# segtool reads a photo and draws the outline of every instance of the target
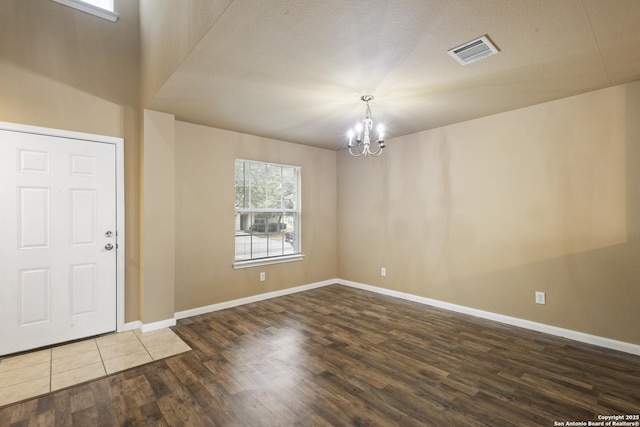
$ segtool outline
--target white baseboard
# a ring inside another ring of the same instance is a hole
[[[123,326],[118,332],[123,332],[140,329],[143,333],[177,325],[176,324],[176,318],[166,319],[161,321],[145,324],[140,321],[127,322]]]
[[[576,341],[637,355],[640,355],[640,345],[625,342],[566,329],[517,318],[512,317],[449,303],[441,301],[392,290],[341,279],[337,279],[337,283],[343,285],[415,302],[469,315],[548,334],[570,339]]]
[[[128,322],[123,325],[121,329],[116,332],[124,332],[141,328],[143,324],[141,321],[135,321],[131,322]]]
[[[177,319],[183,319],[189,317],[208,313],[247,304],[273,298],[286,295],[305,291],[330,285],[338,283],[340,279],[331,279],[323,281],[267,293],[215,304],[188,310],[177,312],[173,316]]]
[[[169,327],[176,325],[176,317],[159,321],[145,324],[144,324],[139,328],[143,333],[152,331]]]

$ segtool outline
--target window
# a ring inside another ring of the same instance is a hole
[[[53,1],[99,17],[114,22],[118,19],[118,14],[114,10],[114,0],[53,0]]]
[[[302,259],[300,241],[300,167],[237,159],[235,163],[235,260],[234,267],[239,268],[278,262],[292,261]]]

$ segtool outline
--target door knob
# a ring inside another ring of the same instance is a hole
[[[108,250],[112,250],[114,246],[110,243],[109,243],[105,245],[105,249]]]

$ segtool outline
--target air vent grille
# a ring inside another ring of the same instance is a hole
[[[496,46],[489,40],[487,36],[483,36],[479,38],[449,50],[447,52],[461,64],[465,65],[483,58],[490,56],[499,52]]]

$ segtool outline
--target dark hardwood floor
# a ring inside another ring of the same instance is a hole
[[[173,329],[195,350],[28,401],[0,408],[0,426],[133,426],[137,425],[202,426],[348,426],[552,426],[569,421],[599,421],[598,415],[640,415],[640,357],[630,355],[342,286],[334,285],[182,320]]]

